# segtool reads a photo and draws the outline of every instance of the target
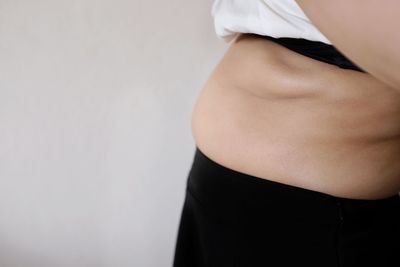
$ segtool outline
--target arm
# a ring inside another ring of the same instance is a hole
[[[396,89],[400,92],[400,33],[399,29],[400,23],[400,1],[396,0],[387,0],[383,1],[375,0],[295,0],[309,19],[332,43],[342,53],[372,75],[383,82]]]

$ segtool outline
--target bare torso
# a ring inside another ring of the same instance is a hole
[[[192,131],[196,144],[201,151],[211,159],[227,167],[253,176],[322,192],[340,197],[364,199],[378,199],[393,195],[400,191],[400,90],[395,90],[379,81],[369,74],[341,68],[303,56],[266,39],[249,34],[242,34],[231,46],[209,77],[198,98],[192,114]]]

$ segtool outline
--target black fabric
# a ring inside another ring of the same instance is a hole
[[[311,58],[331,64],[338,66],[345,69],[350,69],[362,72],[367,72],[356,65],[340,52],[332,45],[317,41],[313,41],[305,39],[299,38],[286,38],[288,37],[280,38],[276,38],[269,36],[263,36],[259,35],[264,38],[275,42],[291,50]]]
[[[230,169],[213,161],[196,148],[194,159],[187,180],[186,194],[181,216],[176,243],[173,267],[291,267],[296,266],[319,267],[358,267],[373,266],[378,267],[400,266],[399,254],[400,248],[400,198],[398,194],[384,199],[374,200],[365,200],[341,198],[315,191],[259,178]]]

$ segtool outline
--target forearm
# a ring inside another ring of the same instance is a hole
[[[383,1],[375,0],[295,0],[307,16],[313,23],[333,44],[338,49],[351,60],[369,73],[390,86],[400,91],[400,34],[399,30],[400,22],[400,1],[396,0],[387,0]]]

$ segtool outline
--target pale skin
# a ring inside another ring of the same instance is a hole
[[[255,34],[242,34],[234,40],[221,60],[212,72],[199,95],[192,116],[192,131],[197,146],[211,159],[232,169],[261,178],[322,192],[335,196],[359,199],[380,199],[397,194],[400,190],[400,87],[396,76],[400,59],[394,49],[396,41],[386,42],[381,32],[382,22],[374,30],[372,21],[369,33],[357,30],[369,20],[367,14],[354,16],[356,8],[344,10],[344,1],[316,1],[298,0],[307,14],[339,50],[368,73],[345,69],[304,56]],[[340,20],[334,14],[348,14]],[[392,35],[396,35],[395,27],[391,27]],[[390,63],[384,58],[391,58]]]
[[[396,89],[400,92],[400,55],[399,51],[400,45],[400,34],[398,27],[400,24],[400,17],[398,12],[400,9],[400,1],[396,0],[387,0],[383,1],[375,0],[317,0],[295,0],[303,11],[315,26],[346,56],[376,78],[382,81]]]

